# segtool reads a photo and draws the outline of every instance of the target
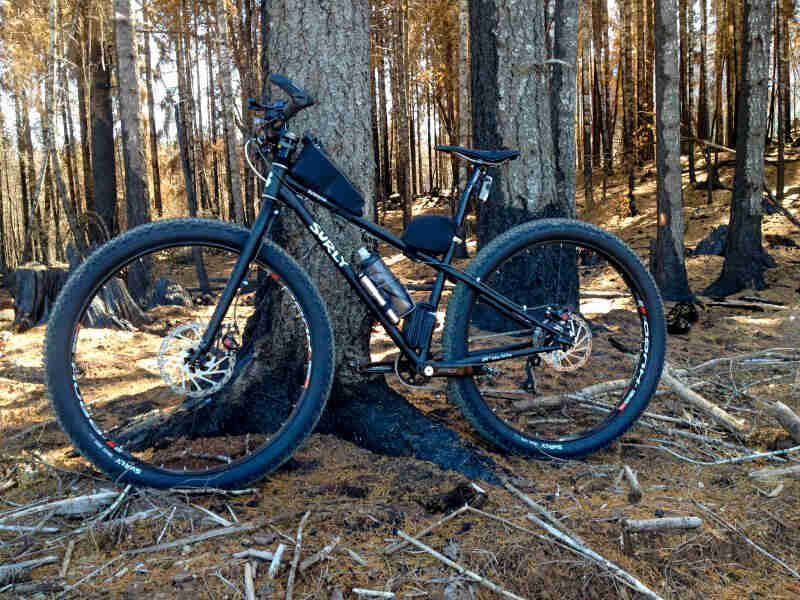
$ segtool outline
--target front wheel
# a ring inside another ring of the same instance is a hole
[[[640,261],[624,243],[604,230],[586,223],[562,219],[549,219],[525,223],[508,231],[481,250],[466,271],[547,327],[526,327],[463,282],[458,285],[448,306],[443,342],[445,362],[478,356],[487,359],[481,375],[450,379],[447,393],[477,430],[501,449],[526,456],[565,458],[580,457],[606,446],[628,429],[645,409],[658,384],[665,356],[665,328],[662,302],[654,281]],[[525,351],[535,348],[545,349],[532,354]],[[556,335],[571,342],[558,342]]]
[[[325,406],[333,375],[333,338],[327,312],[317,290],[297,263],[278,247],[264,243],[241,284],[210,350],[197,357],[198,346],[227,280],[250,232],[218,221],[189,219],[157,222],[134,229],[96,250],[71,277],[61,292],[48,324],[44,352],[48,391],[55,414],[79,452],[117,481],[159,488],[182,487],[233,488],[267,475],[285,461],[315,426]]]

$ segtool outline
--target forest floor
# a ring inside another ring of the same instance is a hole
[[[73,457],[67,438],[54,423],[43,385],[41,350],[43,325],[0,341],[0,487],[0,597],[163,598],[245,598],[245,573],[254,573],[256,598],[285,597],[298,522],[309,512],[302,536],[301,561],[338,539],[330,555],[298,573],[292,590],[295,598],[357,597],[354,588],[394,593],[398,597],[465,599],[500,597],[421,550],[407,547],[390,554],[382,552],[402,530],[413,536],[469,502],[473,509],[463,510],[422,539],[425,543],[514,595],[525,598],[595,599],[640,597],[603,566],[564,547],[525,517],[532,510],[508,490],[479,482],[480,494],[463,477],[419,460],[378,456],[332,436],[312,434],[285,467],[241,495],[197,495],[132,490],[118,507],[117,518],[145,513],[138,522],[108,526],[54,514],[50,506],[21,519],[10,518],[12,511],[104,489],[119,491],[82,459]],[[781,214],[764,217],[765,246],[779,266],[766,272],[767,290],[737,293],[782,303],[762,311],[706,305],[689,334],[668,336],[668,362],[678,369],[728,357],[686,379],[693,389],[748,423],[746,434],[723,433],[668,392],[653,399],[649,410],[666,415],[681,411],[698,425],[689,431],[707,438],[700,441],[638,425],[609,448],[578,462],[538,462],[499,454],[482,440],[441,393],[412,391],[389,382],[432,418],[445,423],[498,464],[518,489],[545,508],[595,552],[624,569],[663,598],[800,598],[800,481],[791,477],[759,479],[749,476],[756,469],[796,465],[800,455],[709,465],[688,462],[714,462],[793,446],[790,436],[763,411],[766,404],[779,400],[800,413],[800,249],[778,235],[800,244],[800,232]],[[623,176],[611,178],[607,200],[585,218],[618,234],[647,262],[650,240],[656,233],[655,167],[639,171],[636,195],[639,217],[628,218]],[[686,246],[691,249],[716,226],[728,223],[730,191],[715,191],[711,205],[685,181]],[[698,529],[623,534],[623,520],[695,515],[703,521]],[[690,286],[697,293],[713,281],[722,269],[721,256],[687,257]],[[30,571],[27,583],[4,583],[2,565],[50,556],[55,560]],[[233,556],[248,548],[273,552],[281,542],[286,546],[282,569],[271,579],[266,572],[270,563]],[[787,192],[783,206],[800,218],[800,162],[787,164]],[[432,276],[411,263],[387,255],[387,264],[403,279],[421,283]],[[626,465],[636,472],[644,494],[634,503],[628,484],[617,476]],[[10,330],[14,307],[7,291],[0,292],[0,330]],[[426,198],[416,208],[416,213],[444,211],[445,205]],[[224,535],[194,542],[181,539],[213,529]],[[39,529],[21,533],[1,529],[10,523]],[[398,229],[400,214],[388,213],[388,226]],[[721,179],[730,186],[733,168],[724,168]],[[73,550],[64,574],[60,573],[68,546]],[[171,543],[173,547],[138,552],[153,545]],[[774,188],[774,168],[768,168],[768,179]]]

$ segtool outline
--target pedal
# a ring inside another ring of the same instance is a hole
[[[384,361],[382,362],[358,363],[357,367],[359,372],[364,373],[394,373],[394,363],[390,361]]]

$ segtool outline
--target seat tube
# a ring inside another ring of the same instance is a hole
[[[283,165],[273,161],[262,195],[262,206],[241,254],[236,263],[206,330],[203,336],[200,353],[207,352],[211,348],[220,328],[222,322],[234,297],[246,274],[250,264],[258,254],[264,234],[268,232],[279,212],[276,203],[277,196],[280,191],[282,172],[287,168]]]
[[[484,171],[483,167],[476,165],[473,171],[469,181],[462,194],[455,220],[456,221],[456,225],[460,230],[466,210],[468,200],[474,187]]]

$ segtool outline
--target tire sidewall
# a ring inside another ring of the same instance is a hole
[[[116,481],[158,488],[183,487],[231,488],[257,479],[279,467],[312,430],[321,415],[330,390],[333,374],[333,336],[325,305],[314,285],[295,261],[281,249],[268,241],[261,245],[257,260],[283,280],[297,299],[309,327],[313,360],[309,384],[295,413],[268,445],[241,462],[200,477],[173,474],[160,470],[109,447],[90,424],[82,402],[75,391],[71,362],[73,334],[71,328],[85,308],[86,300],[125,261],[151,247],[176,245],[191,240],[213,244],[240,252],[249,234],[247,229],[211,220],[183,219],[153,223],[136,228],[100,247],[70,276],[59,296],[48,324],[44,347],[46,381],[52,405],[61,424],[81,453]]]
[[[606,446],[629,429],[645,409],[658,384],[663,366],[665,351],[665,329],[662,300],[652,277],[630,248],[613,235],[591,224],[567,219],[545,219],[520,225],[499,236],[479,252],[466,270],[467,275],[482,279],[511,254],[530,244],[556,240],[579,242],[593,247],[616,261],[630,280],[646,309],[645,319],[649,346],[636,390],[622,409],[601,429],[579,439],[556,443],[532,439],[523,435],[498,418],[482,398],[471,378],[452,378],[449,387],[450,396],[480,432],[501,448],[513,453],[541,457],[572,458],[583,456]],[[448,306],[443,342],[445,360],[457,360],[466,352],[466,340],[472,303],[475,293],[465,284],[459,283]]]

